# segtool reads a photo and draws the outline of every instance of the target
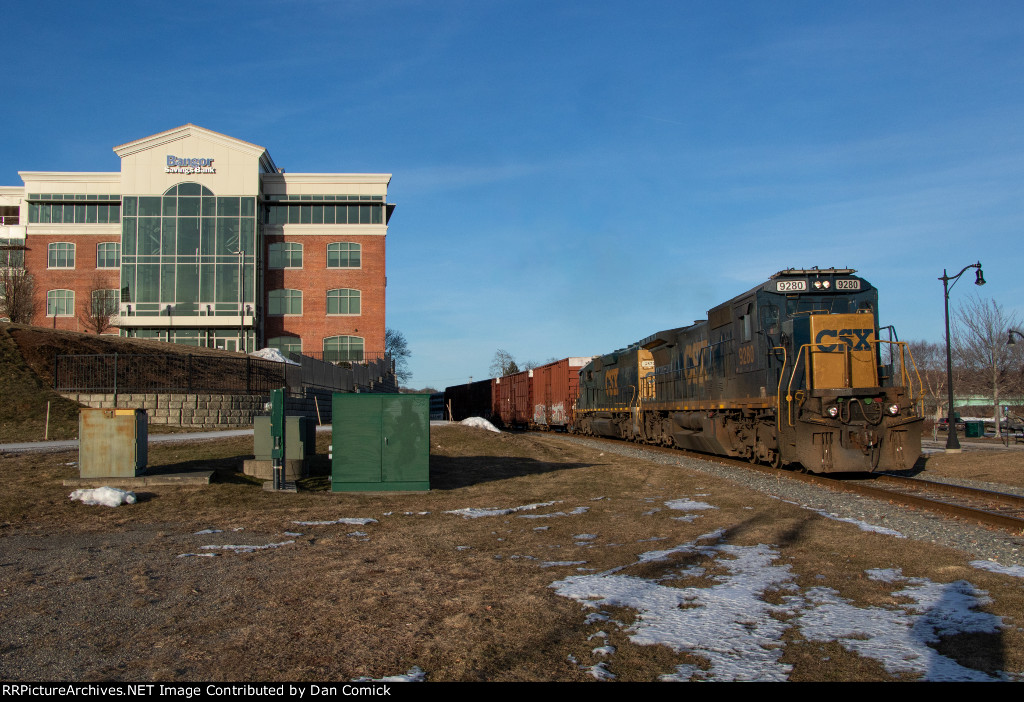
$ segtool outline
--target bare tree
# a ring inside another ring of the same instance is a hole
[[[34,315],[36,306],[34,297],[35,291],[34,277],[21,267],[0,267],[0,317],[8,318],[15,323],[30,324]]]
[[[993,413],[997,435],[1001,434],[1002,409],[1000,405],[1000,398],[1021,389],[1021,363],[1024,356],[1021,345],[1007,346],[1008,328],[1020,326],[1016,314],[1005,312],[1002,306],[993,299],[985,300],[973,295],[961,305],[955,317],[951,333],[952,344],[956,358],[963,366],[965,374],[963,389],[985,394],[992,399]]]
[[[512,354],[502,349],[498,349],[495,354],[489,369],[490,373],[492,377],[501,377],[520,372],[520,370]]]
[[[922,405],[922,414],[926,415],[929,410],[934,410],[933,438],[935,434],[940,418],[946,415],[944,411],[947,395],[947,377],[945,359],[945,348],[944,344],[922,341],[909,341],[908,347],[913,360],[913,364],[921,380],[923,395],[921,399]],[[954,383],[957,379],[955,374]]]
[[[117,325],[119,291],[115,289],[108,289],[101,277],[97,276],[93,278],[90,294],[90,300],[83,314],[80,318],[86,328],[97,334],[102,334]]]
[[[407,383],[411,379],[412,374],[408,367],[408,360],[411,354],[408,344],[404,336],[400,331],[389,328],[385,330],[385,352],[390,356],[394,363],[395,367],[395,374],[397,381],[401,384]]]

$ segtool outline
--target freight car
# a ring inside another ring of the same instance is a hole
[[[454,421],[461,421],[469,417],[480,417],[490,420],[493,415],[492,393],[493,379],[489,379],[456,386],[450,386],[445,389],[444,396],[445,417]]]
[[[688,326],[659,332],[624,349],[596,358],[580,371],[580,388],[572,431],[697,450],[774,465],[796,464],[815,472],[867,471],[910,468],[920,455],[922,418],[917,412],[912,382],[920,383],[905,344],[898,341],[892,327],[879,328],[876,289],[851,269],[784,269],[764,283],[708,311],[707,318]]]
[[[508,428],[534,428],[567,431],[578,391],[579,369],[592,359],[588,357],[567,357],[532,369],[489,380],[445,388],[446,413],[450,410],[452,418],[457,421],[473,416],[480,416],[499,423]]]
[[[533,369],[532,386],[532,395],[533,411],[531,419],[531,426],[545,430],[567,430],[573,415],[573,409],[578,392],[580,369],[588,363],[592,357],[571,357],[546,364]]]

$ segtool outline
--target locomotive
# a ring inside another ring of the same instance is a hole
[[[714,308],[692,325],[658,332],[626,348],[595,358],[580,371],[579,392],[571,428],[574,432],[698,450],[772,465],[799,464],[805,471],[824,472],[899,470],[912,467],[920,455],[923,418],[916,409],[921,385],[905,343],[899,341],[892,327],[878,327],[877,289],[850,269],[785,269],[758,286]],[[915,377],[919,394],[913,392]]]

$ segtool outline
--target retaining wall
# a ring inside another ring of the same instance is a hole
[[[268,413],[266,406],[270,399],[267,395],[206,394],[199,393],[177,394],[118,394],[115,401],[115,395],[99,393],[61,393],[66,398],[92,408],[143,409],[147,411],[148,423],[201,428],[230,428],[252,425],[254,416]],[[305,397],[285,397],[285,412],[290,415],[300,415],[318,419],[317,404],[319,402],[319,423],[331,423],[331,391],[322,390],[316,391],[308,390]]]

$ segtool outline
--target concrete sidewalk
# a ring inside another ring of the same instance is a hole
[[[213,431],[163,434],[148,434],[148,443],[167,443],[228,438],[253,435],[254,430],[250,428],[237,430],[217,430]],[[0,453],[35,452],[51,452],[77,450],[79,442],[76,438],[72,440],[28,442],[0,444]],[[319,425],[316,432],[331,432],[332,425]]]

